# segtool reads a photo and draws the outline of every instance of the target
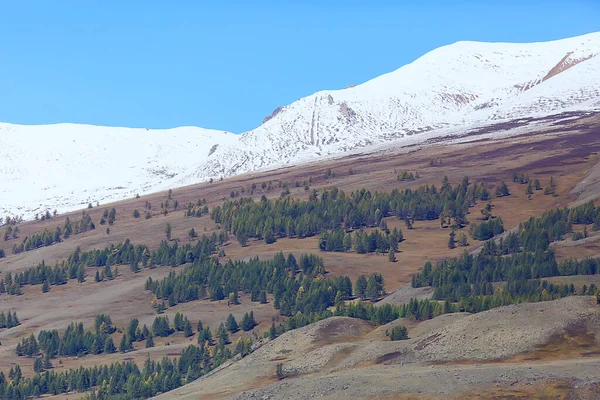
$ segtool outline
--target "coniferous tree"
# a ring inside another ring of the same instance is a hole
[[[42,359],[38,357],[39,358],[35,358],[33,368],[34,368],[34,372],[39,373],[43,371],[43,366]]]
[[[454,249],[456,246],[455,234],[454,230],[452,230],[449,235],[448,248],[450,249]]]
[[[150,333],[147,338],[145,343],[145,347],[147,348],[151,348],[155,346],[152,333]]]
[[[405,326],[401,326],[399,327],[394,327],[389,335],[391,341],[404,340],[408,339],[408,332],[406,327]]]
[[[477,240],[487,240],[504,232],[503,220],[499,217],[497,218],[490,219],[487,221],[483,222],[480,224],[472,224],[470,227],[470,233],[473,238]]]
[[[496,197],[503,197],[511,195],[507,186],[504,181],[500,181],[502,182],[496,187]]]
[[[527,196],[530,201],[532,198],[533,191],[533,187],[531,183],[532,182],[529,182],[527,187],[525,193]]]
[[[254,302],[258,302],[259,300],[260,293],[260,289],[258,285],[256,285],[252,288],[251,295],[251,301]]]
[[[18,317],[16,313],[16,310],[15,312],[11,314],[10,310],[8,313],[7,320],[7,327],[10,328],[20,325],[20,322]]]
[[[464,247],[465,247],[469,245],[467,236],[466,235],[464,232],[460,232],[458,239],[458,242],[459,246]]]
[[[219,346],[223,346],[230,343],[229,336],[225,327],[223,323],[222,322],[217,330],[216,336],[218,341]]]
[[[115,353],[116,351],[116,350],[112,337],[109,336],[106,340],[105,342],[104,349],[104,353],[109,354]]]
[[[261,290],[259,297],[259,300],[260,304],[266,304],[267,302],[267,295],[265,290]]]
[[[124,353],[133,349],[132,345],[128,338],[126,334],[123,334],[119,347],[119,351],[122,353]]]
[[[82,265],[78,268],[77,273],[77,278],[78,282],[83,283],[85,280],[85,270],[83,265]]]
[[[184,335],[185,337],[189,337],[193,335],[193,332],[192,327],[190,321],[186,317],[184,321],[184,331],[183,329]]]
[[[52,362],[51,362],[49,354],[46,352],[43,358],[42,363],[42,367],[45,371],[46,370],[53,368]]]
[[[253,329],[254,327],[258,325],[258,324],[255,320],[254,316],[253,311],[249,311],[251,312],[244,314],[244,315],[241,322],[242,329],[245,331],[249,331]]]
[[[201,331],[199,331],[198,340],[198,344],[204,345],[207,341],[210,345],[212,342],[212,332],[211,332],[209,327],[207,326]]]
[[[231,292],[229,296],[229,303],[235,305],[236,305],[240,304],[239,300],[239,296],[237,290],[235,290]]]
[[[166,337],[172,334],[174,332],[170,327],[168,317],[164,316],[165,317],[156,317],[153,323],[152,327],[152,331],[155,336],[160,337]]]
[[[355,288],[354,292],[361,300],[365,300],[367,297],[367,285],[368,285],[366,277],[364,275],[360,275],[357,279],[355,284]]]
[[[230,313],[227,318],[226,323],[227,330],[232,333],[234,333],[238,331],[239,329],[237,322],[232,314]]]
[[[165,236],[168,242],[169,240],[170,242],[172,235],[172,228],[170,223],[167,223],[165,230]]]
[[[129,321],[126,333],[127,342],[130,344],[136,340],[137,336],[137,332],[139,328],[139,321],[137,318],[133,318]]]
[[[150,334],[149,330],[146,325],[145,323],[141,331],[141,339],[139,340],[143,340],[147,338]]]
[[[544,189],[544,194],[547,195],[555,195],[555,190],[556,186],[553,177],[551,177],[549,183]]]
[[[108,216],[107,220],[109,224],[109,225],[113,225],[116,219],[116,209],[114,208],[112,208],[108,214]]]
[[[388,261],[392,263],[397,261],[394,250],[392,248],[388,253]]]
[[[173,322],[174,327],[175,331],[180,332],[184,330],[184,317],[182,313],[177,312],[174,317]]]
[[[366,297],[372,301],[376,301],[384,294],[383,283],[383,278],[381,274],[372,274],[369,278],[367,282],[366,293]]]

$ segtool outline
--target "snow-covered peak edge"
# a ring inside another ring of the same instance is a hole
[[[436,49],[399,69],[346,89],[320,91],[283,107],[257,128],[239,135],[226,132],[192,127],[168,129],[123,128],[68,124],[29,126],[0,123],[0,179],[4,184],[0,189],[0,214],[22,214],[27,218],[46,209],[71,210],[96,201],[104,202],[236,174],[343,154],[349,151],[390,142],[395,146],[417,143],[426,138],[443,136],[460,127],[477,127],[504,120],[560,113],[566,111],[585,111],[599,109],[600,100],[600,56],[600,32],[549,42],[527,43],[491,43],[462,41]],[[18,162],[26,157],[32,162]]]

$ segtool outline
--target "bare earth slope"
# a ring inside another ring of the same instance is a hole
[[[212,398],[221,397],[269,399],[302,399],[324,396],[328,398],[367,398],[413,394],[456,396],[476,388],[519,382],[535,383],[552,379],[563,379],[585,385],[600,384],[598,345],[600,322],[600,310],[590,297],[572,297],[550,302],[514,305],[476,314],[445,315],[409,328],[410,340],[390,343],[383,330],[403,321],[396,321],[386,327],[375,329],[364,322],[346,318],[333,318],[287,333],[258,349],[255,353],[215,373],[158,398]],[[282,363],[284,372],[290,376],[282,381],[276,380],[275,371],[277,363]],[[530,361],[518,364],[509,358],[531,353]],[[557,349],[545,357],[535,355],[552,343]],[[580,348],[576,345],[583,337],[587,340]],[[460,362],[456,364],[444,364],[450,361]],[[564,343],[559,340],[568,337]]]

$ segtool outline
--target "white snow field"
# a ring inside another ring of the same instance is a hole
[[[23,215],[26,219],[47,209],[62,212],[84,207],[90,202],[106,202],[236,174],[340,155],[351,150],[380,147],[387,142],[396,147],[504,121],[551,115],[571,111],[600,111],[600,32],[557,41],[519,44],[502,43],[459,42],[433,50],[410,64],[351,88],[321,91],[283,107],[269,120],[255,129],[238,135],[226,132],[190,127],[160,130],[105,127],[69,124],[30,126],[0,123],[0,215]]]

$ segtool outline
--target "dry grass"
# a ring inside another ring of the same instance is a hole
[[[511,385],[498,385],[492,388],[486,388],[467,393],[463,393],[452,398],[457,400],[461,399],[474,400],[482,399],[489,400],[517,400],[521,399],[526,400],[532,399],[539,400],[548,399],[565,400],[573,398],[573,385],[566,381],[560,380],[542,380],[531,385],[522,383],[515,383]]]

